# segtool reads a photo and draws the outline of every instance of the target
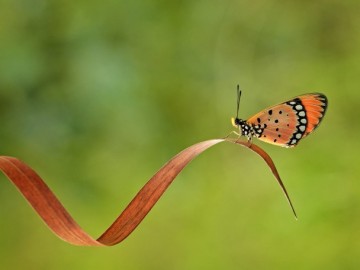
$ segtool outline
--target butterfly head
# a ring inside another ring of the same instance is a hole
[[[240,101],[241,96],[241,92],[238,84],[237,86],[237,103],[236,118],[231,118],[231,122],[233,126],[239,129],[240,133],[240,135],[249,136],[251,133],[251,127],[246,121],[239,118],[238,117]]]
[[[250,125],[244,120],[240,119],[238,117],[234,118],[231,118],[232,125],[240,130],[240,135],[246,136],[250,136],[251,132],[252,134],[252,129]]]
[[[239,128],[240,125],[245,122],[244,120],[240,119],[237,117],[236,118],[232,117],[231,120],[231,122],[234,127]]]

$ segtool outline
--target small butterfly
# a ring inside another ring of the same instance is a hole
[[[328,103],[326,96],[320,93],[313,93],[301,95],[279,104],[268,108],[258,113],[246,120],[239,119],[238,116],[241,93],[238,85],[237,90],[238,97],[237,100],[237,117],[231,119],[232,125],[237,128],[239,128],[239,133],[233,132],[240,136],[242,135],[247,137],[250,142],[253,136],[258,138],[258,139],[268,143],[284,147],[294,147],[304,138],[316,129],[325,115]]]

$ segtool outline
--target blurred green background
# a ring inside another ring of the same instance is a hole
[[[360,168],[359,164],[360,66],[360,1],[248,1],[110,1],[87,1],[1,0],[0,5],[0,154],[19,157],[37,170],[84,229],[96,237],[108,227],[147,180],[171,157],[189,145],[206,139],[223,137],[231,131],[230,117],[234,116],[236,104],[236,84],[240,84],[243,91],[240,115],[246,118],[266,107],[307,92],[324,92],[329,98],[328,112],[320,128],[295,149],[285,149],[258,142],[273,158],[293,200],[300,219],[296,222],[284,197],[269,170],[261,159],[246,149],[228,144],[221,144],[203,154],[185,169],[136,231],[120,245],[109,248],[89,248],[75,247],[61,241],[49,231],[12,185],[2,175],[0,185],[0,269],[360,269]]]

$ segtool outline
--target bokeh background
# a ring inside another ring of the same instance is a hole
[[[37,170],[84,229],[96,237],[107,228],[147,180],[171,157],[189,145],[206,139],[223,137],[231,131],[230,117],[235,115],[236,99],[236,85],[240,84],[243,91],[240,115],[246,118],[266,107],[307,92],[324,92],[329,98],[328,112],[319,129],[294,149],[284,149],[258,142],[273,158],[294,202],[300,219],[295,220],[287,203],[269,170],[261,159],[246,149],[228,144],[221,144],[204,153],[185,169],[134,233],[120,245],[109,248],[91,248],[75,247],[61,241],[51,233],[4,176],[0,176],[0,269],[360,269],[360,168],[359,164],[360,68],[360,2],[355,0],[305,1],[262,0],[258,1],[213,0],[209,1],[86,1],[2,0],[0,4],[0,154],[19,157]]]

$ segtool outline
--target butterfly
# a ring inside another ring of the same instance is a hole
[[[241,92],[238,85],[237,90],[237,116],[231,120],[233,126],[239,129],[239,133],[234,132],[240,137],[242,135],[246,137],[251,142],[253,136],[265,142],[279,146],[290,148],[290,147],[294,147],[304,138],[314,131],[318,127],[324,116],[327,108],[328,102],[327,98],[324,94],[318,93],[311,93],[298,96],[277,105],[267,108],[251,117],[247,120],[241,120],[238,116],[241,94]]]

